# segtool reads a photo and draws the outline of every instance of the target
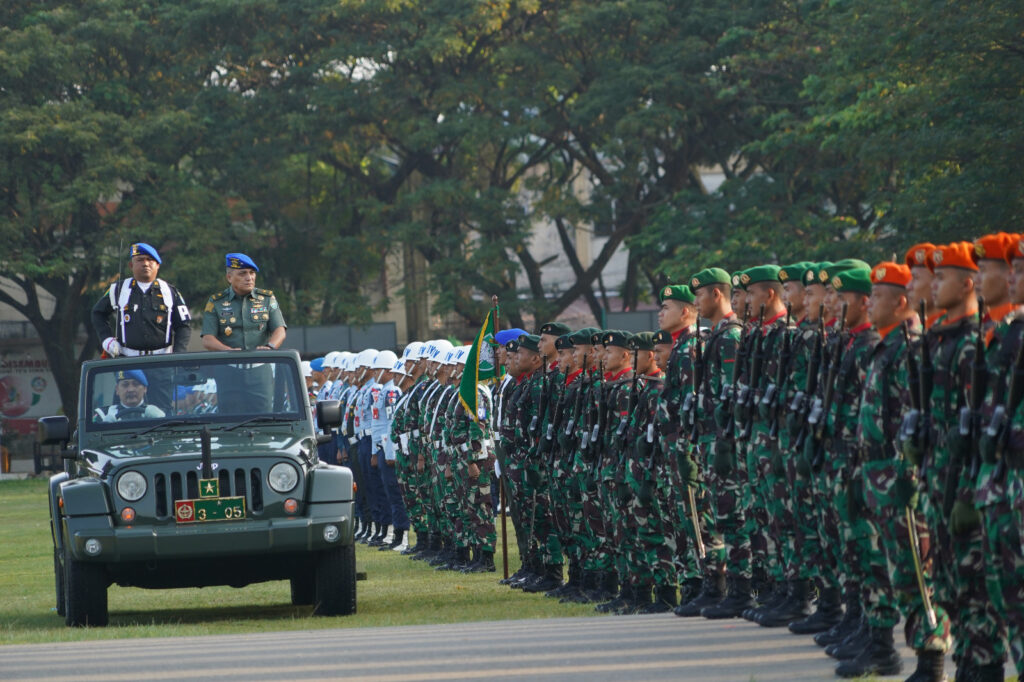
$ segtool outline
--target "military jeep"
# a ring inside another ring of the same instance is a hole
[[[290,580],[292,604],[311,605],[316,615],[347,615],[356,611],[356,577],[353,532],[353,476],[348,468],[324,464],[317,459],[317,443],[331,436],[317,435],[317,426],[326,431],[342,422],[338,402],[318,402],[314,421],[298,355],[293,350],[174,354],[92,361],[82,365],[76,430],[63,415],[39,419],[39,442],[61,445],[65,472],[50,477],[49,504],[54,551],[56,607],[68,626],[102,626],[108,623],[107,589],[110,584],[148,588],[196,587],[222,585],[238,587],[270,580]]]

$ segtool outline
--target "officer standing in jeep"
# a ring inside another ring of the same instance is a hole
[[[201,335],[204,349],[214,351],[232,350],[279,349],[286,336],[286,325],[278,303],[272,291],[255,287],[258,268],[252,259],[241,253],[228,253],[225,258],[226,278],[230,286],[209,298],[203,311]],[[253,411],[271,411],[273,394],[273,375],[270,365],[253,365],[239,368],[223,368],[230,376],[217,376],[220,412]]]

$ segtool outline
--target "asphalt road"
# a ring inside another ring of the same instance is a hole
[[[549,619],[440,625],[306,631],[198,637],[96,641],[0,647],[0,679],[70,680],[87,681],[209,679],[271,680],[314,679],[378,680],[392,682],[447,680],[583,680],[587,682],[637,680],[768,681],[835,680],[832,661],[807,637],[796,637],[784,629],[766,629],[744,621],[709,621],[702,619],[683,619],[671,615]],[[902,679],[914,669],[913,653],[904,648],[904,674],[893,679]]]

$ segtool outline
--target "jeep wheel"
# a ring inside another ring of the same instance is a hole
[[[56,607],[56,612],[61,616],[65,616],[65,579],[58,551],[55,546],[54,551],[54,565],[55,585]]]
[[[104,567],[100,564],[75,561],[72,556],[69,549],[65,546],[64,563],[65,623],[72,627],[97,626],[106,626],[108,622],[108,612],[107,593],[108,583]]]
[[[315,575],[313,571],[303,571],[298,575],[290,579],[291,603],[296,606],[306,606],[314,604],[315,598]]]
[[[322,552],[317,559],[315,571],[315,597],[314,616],[350,615],[356,612],[356,580],[355,547],[351,544]]]

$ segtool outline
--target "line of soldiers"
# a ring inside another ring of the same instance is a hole
[[[858,261],[762,265],[731,274],[713,266],[661,291],[658,333],[569,328],[558,322],[543,324],[536,334],[503,329],[492,341],[504,375],[495,387],[479,386],[479,414],[467,414],[457,389],[467,350],[439,341],[411,345],[395,365],[402,397],[396,403],[387,438],[395,448],[395,474],[417,542],[403,552],[449,570],[494,571],[496,482],[503,481],[523,565],[506,582],[512,587],[618,614],[672,612],[681,617],[740,618],[810,636],[838,661],[837,675],[896,674],[902,668],[892,632],[901,619],[919,662],[909,681],[943,680],[944,655],[952,650],[957,680],[1002,680],[1006,653],[1024,673],[1024,554],[1022,540],[1024,441],[1024,241],[1003,233],[946,245],[915,244],[901,263]],[[381,527],[364,513],[364,528]]]

